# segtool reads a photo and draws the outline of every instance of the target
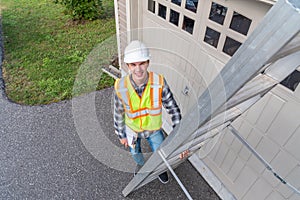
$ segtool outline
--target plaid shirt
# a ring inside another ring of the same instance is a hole
[[[165,79],[164,80],[164,86],[162,92],[162,103],[168,114],[170,114],[172,119],[173,127],[180,122],[181,118],[181,115],[180,110],[167,83]],[[125,138],[126,138],[125,127],[125,112],[124,107],[121,100],[120,99],[116,94],[116,92],[114,92],[114,122],[115,132],[118,136],[120,139]],[[131,83],[139,96],[141,96],[143,92],[148,81],[148,78],[145,83],[139,87],[135,84],[133,80],[131,75],[130,74],[130,79]],[[146,130],[140,133],[139,133],[138,137],[147,138],[154,131],[148,131]]]

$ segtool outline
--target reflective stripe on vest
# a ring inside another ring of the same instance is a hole
[[[115,84],[115,89],[118,96],[122,101],[125,109],[125,122],[128,127],[137,132],[141,132],[145,130],[157,130],[161,128],[162,122],[162,99],[161,99],[163,83],[163,75],[158,75],[152,72],[149,72],[149,77],[148,82],[145,88],[141,97],[137,94],[130,81],[129,75],[117,80]]]

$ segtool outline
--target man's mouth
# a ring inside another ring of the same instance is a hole
[[[143,72],[137,72],[134,74],[138,77],[142,77],[143,76]]]

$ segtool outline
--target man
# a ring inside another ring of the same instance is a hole
[[[124,60],[129,70],[129,75],[115,81],[114,121],[115,131],[119,138],[121,144],[127,147],[129,146],[133,158],[137,165],[134,176],[144,164],[144,158],[141,151],[141,139],[145,138],[148,142],[153,152],[156,150],[164,140],[164,135],[161,129],[162,123],[162,105],[171,116],[173,127],[180,122],[181,118],[180,110],[166,81],[163,76],[148,71],[150,57],[148,48],[141,41],[132,41],[125,49]],[[159,175],[159,180],[163,183],[168,183],[168,176],[167,171]]]

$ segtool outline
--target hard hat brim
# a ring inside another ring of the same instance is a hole
[[[130,58],[126,57],[124,58],[124,62],[128,64],[129,63],[141,62],[148,61],[150,58],[150,56],[146,56],[148,57],[138,58]]]

